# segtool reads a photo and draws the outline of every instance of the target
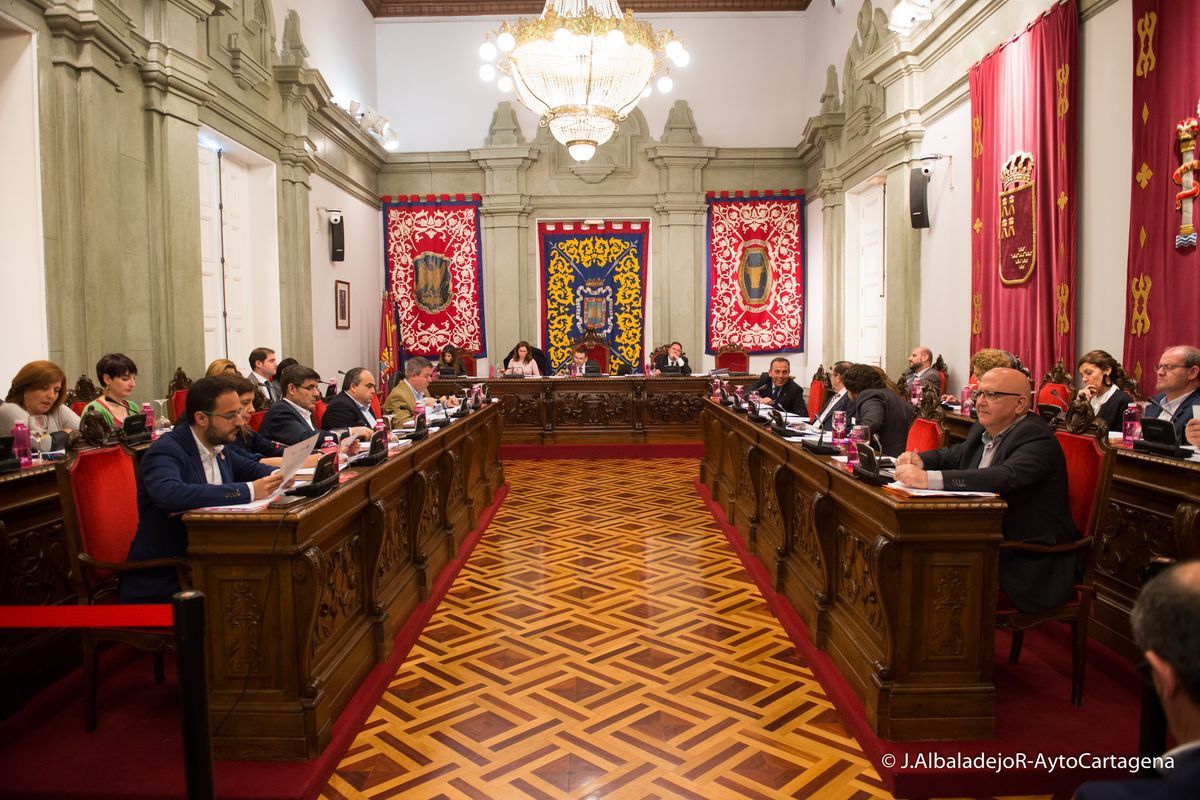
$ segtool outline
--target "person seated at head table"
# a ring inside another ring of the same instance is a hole
[[[909,380],[914,377],[933,385],[936,389],[940,390],[941,386],[940,374],[932,368],[933,356],[932,352],[928,347],[918,346],[912,350],[908,359],[908,367],[897,382],[907,385]]]
[[[848,419],[853,416],[855,408],[854,401],[845,387],[843,378],[846,370],[852,366],[852,362],[843,360],[835,363],[830,370],[830,383],[834,392],[826,401],[822,409],[808,427],[818,431],[832,428],[834,414],[840,411],[845,413]]]
[[[331,427],[324,426],[320,429],[316,428],[312,415],[321,392],[320,376],[316,371],[306,366],[299,365],[289,367],[283,372],[280,380],[283,393],[281,401],[272,405],[263,418],[259,431],[264,437],[288,445],[302,442],[320,430],[322,434],[314,445],[314,452],[319,451],[333,435]],[[347,452],[350,456],[357,452],[359,439],[369,439],[372,431],[364,427],[355,427],[348,431],[351,438]]]
[[[392,428],[398,428],[413,417],[416,407],[430,408],[441,402],[448,407],[455,407],[460,403],[456,397],[435,398],[426,394],[432,379],[433,366],[428,359],[417,356],[408,359],[405,363],[405,376],[392,390],[383,406],[383,414],[392,414]]]
[[[978,419],[964,440],[949,447],[919,453],[908,451],[897,458],[896,480],[909,487],[956,491],[985,491],[998,493],[1008,505],[1001,523],[1004,539],[1052,546],[1072,542],[1081,537],[1069,513],[1065,457],[1048,422],[1031,412],[1032,384],[1024,374],[1013,368],[995,368],[982,375],[976,395]],[[1065,602],[1070,594],[1077,562],[1074,553],[1050,556],[1001,552],[999,585],[1016,608],[1025,613],[1041,612]]]
[[[235,382],[225,377],[199,379],[189,388],[184,419],[168,433],[156,438],[141,458],[137,476],[138,525],[127,559],[131,562],[187,557],[188,533],[181,513],[199,508],[240,504],[268,497],[279,487],[282,475],[275,469],[246,458],[238,449],[225,447],[237,436],[243,413]],[[123,602],[166,602],[181,588],[174,567],[121,573],[120,594]]]
[[[1135,602],[1130,618],[1134,641],[1143,655],[1143,666],[1148,669],[1147,681],[1153,686],[1176,746],[1163,754],[1161,762],[1129,779],[1086,783],[1075,790],[1075,800],[1191,800],[1200,796],[1200,632],[1200,562],[1194,559],[1173,565],[1146,583]]]
[[[245,457],[268,466],[281,467],[284,447],[281,443],[268,439],[250,427],[249,422],[254,410],[255,396],[258,392],[258,386],[253,380],[246,378],[233,378],[241,405],[242,416],[238,428],[237,435],[229,441],[228,448],[239,450]],[[307,457],[304,467],[314,467],[322,455],[318,453],[313,453]]]
[[[677,373],[683,375],[688,375],[692,373],[687,357],[683,353],[682,345],[676,341],[669,345],[666,352],[658,355],[655,359],[653,365],[655,371],[661,373],[669,367],[678,368]]]
[[[1200,418],[1200,348],[1184,345],[1168,347],[1163,353],[1156,368],[1156,394],[1152,397],[1143,413],[1144,417],[1170,421],[1175,429],[1177,440],[1181,442],[1185,439],[1185,428],[1189,420]]]
[[[992,369],[997,368],[1016,368],[1015,358],[1007,351],[994,348],[983,348],[975,352],[970,359],[970,366],[971,370],[968,385],[973,389],[977,386],[981,376]],[[959,396],[949,393],[941,397],[943,403],[959,404]]]
[[[1077,369],[1083,381],[1083,386],[1078,393],[1079,397],[1087,400],[1098,418],[1104,421],[1108,430],[1118,432],[1122,431],[1123,415],[1129,404],[1134,402],[1132,398],[1118,386],[1118,382],[1127,379],[1123,369],[1113,356],[1103,350],[1094,350],[1087,353],[1078,360]]]
[[[136,386],[137,366],[128,356],[118,353],[112,353],[102,356],[96,365],[96,374],[102,388],[101,396],[87,405],[82,416],[93,410],[113,427],[121,427],[127,415],[139,413],[139,407],[129,399]]]
[[[803,389],[791,377],[789,359],[782,357],[775,357],[770,363],[769,371],[760,374],[759,380],[745,390],[747,398],[751,393],[757,392],[763,405],[794,415],[805,416],[807,412]]]
[[[328,402],[323,417],[323,428],[330,429],[348,428],[358,426],[365,426],[373,431],[376,421],[371,405],[371,399],[375,392],[376,384],[373,374],[364,367],[353,367],[345,373],[342,385],[342,391]]]
[[[50,432],[79,430],[80,418],[71,408],[65,405],[65,372],[51,361],[39,360],[24,365],[14,377],[3,404],[0,408],[0,435],[8,435],[16,421],[21,421],[31,428],[29,416],[45,417],[45,430]]]
[[[536,361],[533,357],[532,349],[527,341],[521,340],[516,346],[512,357],[509,361],[505,373],[512,376],[540,376],[540,370]]]
[[[457,347],[451,344],[447,344],[442,349],[439,356],[437,364],[438,372],[439,377],[450,377],[466,375],[467,371],[460,355]]]
[[[854,424],[868,427],[870,439],[878,440],[883,455],[896,456],[904,451],[909,429],[915,417],[915,410],[911,403],[900,396],[881,368],[865,364],[852,364],[841,376],[851,400],[855,403]]]
[[[235,363],[229,359],[221,358],[212,361],[208,366],[206,370],[205,377],[218,377],[222,376],[236,378],[240,378],[241,375]]]
[[[572,350],[571,359],[564,367],[562,373],[571,376],[581,376],[589,374],[600,374],[600,368],[597,362],[587,357],[587,350],[583,345],[578,345]]]

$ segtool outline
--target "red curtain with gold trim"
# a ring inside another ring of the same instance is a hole
[[[1078,125],[1078,13],[1076,0],[1056,4],[1013,39],[972,67],[969,75],[972,117],[972,351],[993,346],[1016,353],[1038,380],[1059,359],[1074,367],[1076,184]]]
[[[1133,0],[1133,53],[1134,57],[1130,225],[1123,365],[1145,396],[1154,393],[1154,367],[1164,349],[1175,344],[1200,344],[1200,313],[1196,313],[1200,289],[1200,260],[1196,244],[1198,178],[1196,136],[1200,81],[1197,50],[1200,45],[1200,3],[1171,0]]]

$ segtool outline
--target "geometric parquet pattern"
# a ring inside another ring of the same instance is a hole
[[[699,465],[695,459],[505,462],[511,492],[323,792],[327,799],[456,798],[496,800],[512,798],[683,798],[694,800],[800,797],[847,799],[890,797],[789,641],[691,486]]]

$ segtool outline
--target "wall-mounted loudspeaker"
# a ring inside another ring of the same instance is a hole
[[[343,215],[339,209],[327,209],[331,249],[331,262],[343,262],[345,258],[344,227]]]
[[[918,229],[930,227],[930,220],[928,210],[928,184],[931,170],[927,167],[916,167],[911,170],[910,179],[910,208],[912,227]]]

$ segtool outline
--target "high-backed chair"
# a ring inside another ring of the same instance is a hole
[[[476,374],[476,360],[474,355],[469,353],[461,348],[457,348],[457,352],[465,371],[465,375],[473,378]]]
[[[72,574],[80,606],[117,602],[118,575],[126,572],[174,567],[184,588],[190,584],[186,560],[173,558],[128,563],[127,555],[138,524],[136,479],[133,460],[129,451],[119,445],[78,451],[56,467],[64,530]],[[82,631],[84,680],[84,705],[85,729],[90,732],[96,729],[96,700],[98,680],[98,641],[122,642],[153,653],[155,681],[163,682],[163,650],[174,645],[170,629],[86,629]]]
[[[250,417],[248,423],[251,429],[257,432],[259,429],[266,414],[266,411],[255,411]]]
[[[188,391],[186,388],[172,393],[171,397],[172,419],[172,424],[178,423],[184,416],[186,409],[186,402]]]
[[[100,396],[100,392],[90,378],[85,374],[80,376],[72,389],[68,390],[64,402],[78,415],[82,415],[84,409],[88,403]]]
[[[947,391],[948,381],[948,368],[944,361],[943,356],[939,354],[931,367],[938,373],[940,385],[939,386],[939,395],[945,395]]]
[[[326,407],[326,403],[322,400],[317,400],[314,406],[312,414],[313,422],[315,428],[320,429],[322,426],[323,417]]]
[[[832,395],[832,387],[828,373],[824,370],[823,365],[819,365],[811,380],[807,400],[807,410],[810,420],[815,419],[823,408],[828,397]]]
[[[745,373],[749,371],[749,354],[745,349],[731,345],[727,345],[720,348],[715,355],[715,365],[717,369],[727,369],[732,373]]]
[[[918,452],[935,449],[945,446],[947,437],[942,422],[946,413],[940,403],[940,394],[936,386],[930,382],[923,382],[921,398],[916,408],[916,418],[910,427],[906,443],[905,450]]]
[[[1065,411],[1071,401],[1070,377],[1066,372],[1063,362],[1059,359],[1050,371],[1043,376],[1036,400],[1037,406],[1055,406],[1061,411]]]
[[[372,392],[370,404],[373,417],[378,420],[381,416],[381,403],[379,395],[380,394]]]
[[[1105,427],[1098,423],[1088,401],[1075,401],[1055,422],[1055,436],[1066,458],[1069,509],[1074,523],[1082,535],[1078,541],[1053,546],[1011,541],[1001,542],[1001,552],[1041,555],[1049,557],[1071,553],[1077,554],[1080,560],[1082,579],[1073,586],[1070,597],[1063,605],[1043,612],[1027,613],[1011,608],[996,609],[996,627],[1013,631],[1009,660],[1017,664],[1022,647],[1024,631],[1046,622],[1065,622],[1071,627],[1073,643],[1072,662],[1072,704],[1079,707],[1082,703],[1088,637],[1087,630],[1095,591],[1094,578],[1095,560],[1093,551],[1101,510],[1108,495],[1114,464],[1113,452],[1108,443]]]
[[[588,330],[582,338],[571,343],[571,349],[582,345],[586,350],[588,359],[597,362],[602,373],[608,373],[610,344],[594,331]]]

